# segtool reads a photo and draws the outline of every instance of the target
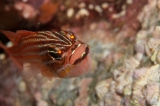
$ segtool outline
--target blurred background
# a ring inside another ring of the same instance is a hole
[[[160,59],[160,47],[159,49],[160,41],[160,0],[1,0],[0,5],[0,29],[12,31],[23,30],[39,31],[48,30],[70,30],[75,33],[75,36],[79,39],[90,45],[92,58],[92,67],[90,71],[87,75],[77,78],[65,79],[55,78],[51,81],[40,75],[35,76],[31,81],[26,81],[23,77],[20,71],[10,58],[8,54],[0,47],[0,106],[160,106],[160,65],[159,67]],[[0,41],[6,45],[10,45],[10,41],[2,34],[0,34]]]

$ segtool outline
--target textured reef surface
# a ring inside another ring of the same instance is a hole
[[[72,30],[78,38],[90,45],[92,58],[92,67],[90,71],[87,75],[77,78],[65,79],[55,78],[51,81],[38,74],[30,80],[25,80],[21,72],[13,62],[4,50],[0,49],[0,105],[3,106],[160,106],[160,30],[160,0],[76,0],[37,0],[37,3],[33,0],[3,0],[0,3],[0,29],[14,31],[22,29],[35,31],[42,30]],[[0,39],[6,45],[10,46],[11,42],[1,34]]]

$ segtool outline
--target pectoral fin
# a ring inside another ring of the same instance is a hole
[[[46,76],[49,80],[53,80],[52,79],[54,76],[51,72],[46,66],[39,62],[38,63],[34,62],[24,62],[23,67],[23,74],[26,79],[29,79],[40,73],[44,76]]]

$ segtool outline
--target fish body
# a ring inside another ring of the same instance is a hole
[[[89,70],[91,66],[91,61],[90,50],[89,46],[76,38],[72,32],[68,31],[62,31],[58,32],[50,31],[43,31],[35,32],[23,30],[20,30],[16,32],[16,33],[8,31],[0,31],[5,35],[13,42],[13,46],[8,48],[1,43],[0,42],[0,47],[1,47],[9,54],[12,59],[16,64],[28,78],[29,78],[38,73],[40,73],[45,76],[49,78],[56,77],[64,78],[68,78],[77,77],[86,74]]]

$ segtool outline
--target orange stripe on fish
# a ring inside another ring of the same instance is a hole
[[[38,73],[40,73],[50,79],[53,77],[68,78],[77,77],[86,74],[89,70],[91,66],[91,61],[90,50],[89,46],[76,38],[73,32],[69,31],[61,31],[59,32],[47,31],[31,32],[33,31],[20,30],[15,33],[13,32],[0,30],[4,34],[13,42],[13,46],[8,48],[1,43],[0,42],[0,47],[1,47],[10,55],[12,59],[16,64],[28,77],[29,78]]]

